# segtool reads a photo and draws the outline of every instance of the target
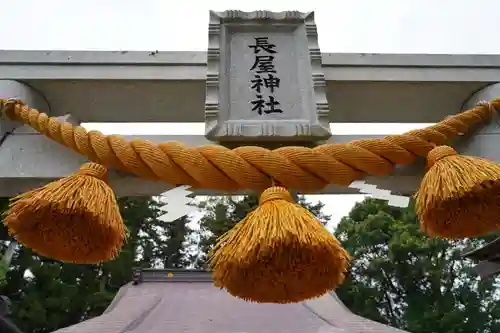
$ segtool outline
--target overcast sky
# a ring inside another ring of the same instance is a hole
[[[498,17],[500,10],[500,1],[496,0],[341,0],[270,0],[236,1],[221,0],[205,1],[201,0],[183,1],[149,0],[87,0],[83,1],[57,0],[0,0],[3,15],[0,21],[0,47],[7,49],[49,49],[150,50],[205,50],[207,42],[208,9],[221,10],[230,9],[253,10],[258,9],[315,11],[319,30],[320,46],[323,52],[403,53],[500,53],[500,45],[497,41]]]
[[[208,10],[224,10],[229,9],[252,10],[258,9],[315,11],[319,34],[320,47],[323,52],[388,53],[500,54],[500,46],[498,42],[500,0],[341,0],[311,0],[307,1],[287,0],[269,0],[239,1],[215,0],[211,1],[123,0],[88,0],[82,1],[60,0],[0,0],[3,15],[0,21],[0,49],[46,50],[116,50],[205,51],[207,43]],[[363,198],[359,196],[324,196],[320,199],[327,204],[327,213],[332,214],[335,222],[349,211],[355,201]],[[141,135],[141,129],[136,125],[125,127],[91,125],[108,133],[122,134],[133,132]],[[378,126],[378,130],[368,130],[372,135],[376,132],[392,133],[408,130],[407,126]],[[183,134],[201,134],[203,126],[196,125],[182,127]],[[354,129],[343,127],[343,134]]]

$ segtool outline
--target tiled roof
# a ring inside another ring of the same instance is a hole
[[[213,286],[208,272],[183,270],[141,270],[136,276],[135,281],[122,287],[108,309],[99,317],[59,330],[54,333],[185,333],[365,333],[405,333],[403,331],[362,318],[351,313],[333,293],[306,302],[291,304],[260,304],[247,302],[231,296],[226,292]]]

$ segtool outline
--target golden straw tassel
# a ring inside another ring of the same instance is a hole
[[[481,236],[500,229],[500,165],[482,158],[458,155],[453,148],[446,146],[440,146],[433,149],[427,157],[429,168],[422,181],[419,190],[416,195],[416,210],[421,222],[422,229],[430,235],[448,238],[464,238]]]
[[[127,231],[120,215],[119,209],[113,192],[106,182],[107,170],[104,166],[94,163],[88,163],[83,165],[79,171],[70,176],[48,184],[38,189],[23,194],[13,199],[9,208],[5,215],[4,222],[13,236],[21,243],[41,255],[61,261],[85,264],[92,264],[112,259],[118,252],[126,239]]]
[[[210,261],[213,272],[214,285],[224,288],[232,295],[249,301],[271,303],[284,303],[297,302],[320,296],[335,288],[343,282],[349,263],[349,256],[332,234],[306,209],[294,202],[290,194],[285,188],[273,186],[264,191],[260,198],[258,207],[232,229],[220,238]]]

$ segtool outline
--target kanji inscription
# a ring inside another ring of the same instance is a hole
[[[280,87],[280,79],[277,73],[274,63],[275,57],[277,53],[275,44],[271,44],[268,37],[254,37],[255,41],[254,44],[247,46],[254,51],[253,52],[255,56],[253,64],[249,70],[253,73],[253,77],[250,82],[250,87],[255,93],[254,99],[250,101],[252,109],[251,110],[259,115],[275,113],[283,113],[279,100],[274,95],[275,90]]]
[[[317,35],[312,13],[290,12],[277,13],[265,11],[248,12],[236,11],[210,12],[205,110],[206,122],[206,137],[215,141],[310,141],[324,140],[330,136],[328,113],[329,111],[325,91],[325,82],[321,64],[321,54],[317,45]]]

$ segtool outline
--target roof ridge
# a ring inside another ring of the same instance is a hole
[[[199,269],[170,269],[148,268],[139,268],[134,270],[133,279],[133,285],[135,285],[146,282],[212,282],[211,272],[209,270]]]

